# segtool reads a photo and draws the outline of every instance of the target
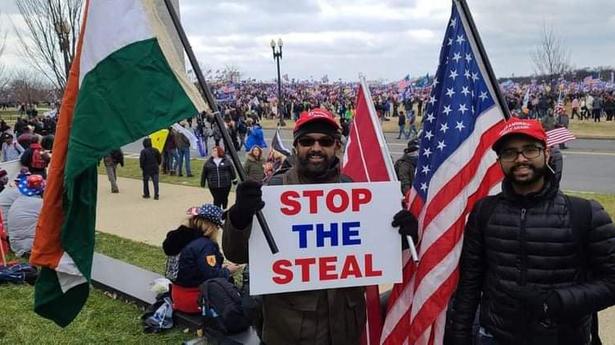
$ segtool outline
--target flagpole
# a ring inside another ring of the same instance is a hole
[[[214,117],[222,135],[226,150],[231,156],[234,165],[241,181],[245,181],[247,177],[236,151],[233,143],[221,117],[217,104],[199,66],[193,51],[173,6],[169,0],[164,0],[166,6],[171,18],[188,58],[200,86],[203,94],[213,113]],[[277,246],[262,212],[258,211],[256,216],[270,249],[273,254],[280,252]]]
[[[506,120],[510,119],[511,115],[505,98],[501,91],[489,60],[487,57],[486,51],[483,44],[470,11],[468,6],[466,0],[453,0],[453,2],[457,3],[460,10],[460,15],[467,20],[469,29],[476,42],[476,45],[487,74],[489,80],[493,86],[493,92],[494,92],[504,116]]]

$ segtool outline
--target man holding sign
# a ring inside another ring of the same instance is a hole
[[[243,182],[237,188],[237,202],[229,210],[223,233],[223,249],[226,257],[236,263],[250,262],[250,288],[252,294],[262,294],[262,325],[255,325],[265,344],[323,344],[327,345],[358,344],[365,325],[365,302],[363,286],[401,281],[401,248],[398,235],[386,228],[400,227],[399,232],[416,238],[417,231],[416,220],[406,210],[396,213],[394,223],[390,224],[394,210],[389,196],[398,194],[399,184],[387,182],[378,183],[344,184],[353,181],[340,173],[340,162],[337,157],[341,150],[339,126],[327,110],[313,109],[298,120],[293,131],[296,165],[285,173],[273,177],[263,194],[260,183],[252,181]],[[265,204],[269,205],[263,211],[280,247],[280,253],[268,256],[262,233],[252,230],[252,218]]]

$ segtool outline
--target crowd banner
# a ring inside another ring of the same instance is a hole
[[[268,252],[267,242],[261,231],[253,228],[249,244],[250,280],[250,291],[252,295],[395,283],[401,282],[402,263],[398,230],[391,226],[391,220],[398,209],[392,205],[390,196],[399,194],[399,182],[377,182],[373,183],[357,183],[269,186],[263,187],[263,199],[266,205],[263,211],[279,246],[279,253],[275,255],[262,255]],[[259,227],[255,221],[254,228]]]

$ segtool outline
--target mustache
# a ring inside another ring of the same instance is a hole
[[[533,165],[529,164],[517,164],[511,168],[511,171],[514,171],[521,168],[527,168],[533,170],[535,170],[535,167]]]

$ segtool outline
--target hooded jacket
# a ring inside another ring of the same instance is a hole
[[[543,344],[574,345],[589,344],[590,336],[591,314],[615,303],[615,226],[600,204],[591,200],[591,222],[586,229],[580,229],[586,235],[581,239],[572,228],[569,206],[566,196],[558,189],[561,176],[561,158],[556,154],[551,163],[555,172],[547,175],[544,187],[541,191],[524,196],[515,193],[510,181],[506,180],[502,183],[503,191],[496,197],[493,212],[485,217],[477,215],[485,199],[478,202],[471,213],[466,226],[460,264],[460,279],[447,330],[451,344],[472,344],[472,325],[476,308],[480,303],[480,325],[493,335],[498,345],[517,344]],[[561,303],[561,312],[557,315],[550,315],[551,321],[548,325],[531,313],[527,306],[510,297],[510,292],[520,287],[553,292]],[[585,255],[581,257],[579,248],[583,248]],[[486,224],[479,224],[481,218]]]
[[[140,155],[140,167],[144,176],[150,176],[159,174],[159,166],[161,163],[161,154],[156,148],[152,147],[152,143],[150,138],[144,138],[143,143],[144,149],[141,150]]]

